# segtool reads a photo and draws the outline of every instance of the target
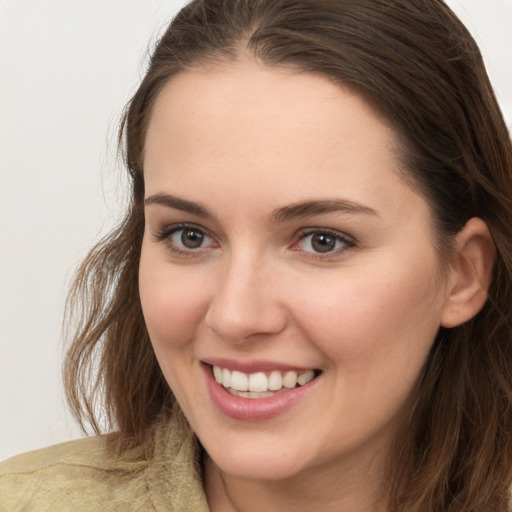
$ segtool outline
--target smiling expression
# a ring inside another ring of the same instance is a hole
[[[354,464],[378,466],[413,396],[441,320],[447,293],[446,278],[435,249],[431,215],[427,202],[401,179],[395,154],[396,133],[357,95],[323,77],[291,70],[265,68],[253,63],[241,62],[183,73],[171,79],[157,99],[148,130],[145,149],[146,225],[140,264],[140,296],[149,334],[164,376],[197,435],[222,472],[248,479],[282,479],[310,471],[330,470]]]

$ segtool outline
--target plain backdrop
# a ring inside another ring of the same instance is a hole
[[[62,342],[60,333],[65,295],[74,269],[94,242],[114,224],[123,203],[125,185],[122,167],[116,155],[116,131],[122,110],[143,75],[149,50],[184,0],[0,0],[0,386],[0,460],[17,453],[78,437],[81,433],[66,410],[61,383]],[[508,123],[512,127],[512,0],[449,0],[448,4],[454,8],[479,41],[493,82]]]

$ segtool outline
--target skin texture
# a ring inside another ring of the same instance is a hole
[[[376,502],[389,444],[414,395],[418,380],[440,324],[456,325],[479,310],[486,296],[475,283],[476,271],[490,269],[489,263],[442,266],[435,248],[431,214],[427,202],[402,180],[393,155],[397,135],[360,97],[324,78],[287,69],[269,69],[252,62],[239,62],[182,73],[168,83],[157,100],[147,134],[144,166],[147,199],[146,226],[140,265],[140,294],[148,330],[163,373],[188,419],[212,459],[206,466],[206,492],[212,510],[233,510],[380,510]],[[321,374],[297,404],[278,416],[265,421],[245,422],[227,417],[212,403],[206,383],[203,361],[217,356],[239,362],[262,360],[320,370]],[[275,221],[275,211],[291,205],[317,200],[343,200],[364,208],[308,214]],[[476,218],[459,241],[459,247],[471,247],[479,261],[486,238],[485,225]],[[318,254],[313,247],[311,231],[340,233],[334,251]],[[167,205],[153,199],[167,194],[200,204],[208,210],[208,216]],[[183,247],[180,231],[169,232],[183,222],[204,233],[204,239],[196,249]],[[463,308],[453,297],[473,286],[473,309]]]

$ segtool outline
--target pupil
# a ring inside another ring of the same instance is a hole
[[[185,247],[190,248],[196,248],[200,247],[204,239],[204,235],[200,232],[196,231],[192,229],[187,229],[189,230],[184,230],[181,237],[181,241]]]
[[[312,246],[316,252],[324,253],[332,251],[335,247],[336,241],[335,237],[328,234],[315,234],[312,238]]]

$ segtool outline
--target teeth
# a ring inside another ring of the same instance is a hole
[[[268,381],[267,377],[265,373],[259,372],[260,373],[250,374],[248,384],[248,389],[252,392],[264,392],[268,391]]]
[[[233,395],[236,396],[244,398],[256,399],[263,398],[267,398],[272,396],[276,393],[270,391],[264,392],[253,392],[249,391],[247,392],[237,391],[232,389],[228,389],[228,392]]]
[[[249,376],[244,373],[237,371],[233,371],[231,374],[231,388],[238,391],[249,391]],[[226,372],[226,369],[223,371]],[[227,386],[223,385],[226,387],[229,387]]]
[[[231,387],[231,373],[229,370],[225,369],[223,369],[222,372],[222,385],[227,388]]]
[[[281,373],[278,371],[272,371],[268,379],[268,389],[272,391],[275,391],[280,389],[283,387],[283,383]]]
[[[297,379],[297,383],[301,386],[312,380],[314,377],[314,372],[313,370],[309,370],[307,371],[302,373],[298,375]]]
[[[293,371],[289,371],[284,375],[283,382],[283,386],[290,389],[295,388],[297,384],[297,373]]]
[[[263,372],[259,372],[252,374],[248,374],[238,371],[232,371],[217,366],[213,366],[213,373],[216,381],[224,387],[230,389],[231,394],[248,398],[263,398],[269,396],[273,396],[274,392],[294,388],[298,385],[303,386],[314,378],[314,370],[309,370],[298,373],[294,371],[288,371],[283,374],[279,371],[275,370],[268,375]]]
[[[216,366],[213,366],[213,372],[217,383],[222,384],[223,382],[223,371],[220,367]]]

